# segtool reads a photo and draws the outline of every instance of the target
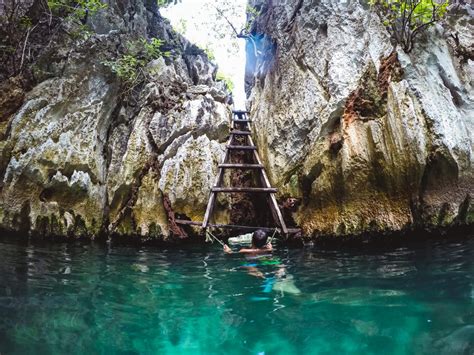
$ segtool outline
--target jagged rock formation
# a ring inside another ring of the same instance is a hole
[[[102,232],[145,237],[166,237],[183,232],[175,225],[170,225],[169,217],[174,213],[202,220],[210,188],[217,173],[217,163],[224,153],[223,145],[228,133],[230,115],[224,84],[215,81],[216,66],[209,62],[205,54],[172,30],[170,26],[159,14],[155,1],[140,1],[117,0],[109,2],[108,8],[87,19],[94,33],[87,38],[68,36],[64,30],[52,35],[50,47],[40,54],[34,65],[34,80],[23,86],[24,76],[10,78],[2,83],[0,121],[0,173],[2,180],[0,191],[0,228],[51,235],[96,236]],[[133,92],[123,96],[119,80],[102,62],[112,59],[128,40],[152,36],[163,39],[173,54],[171,58],[160,58],[148,64],[145,69],[151,79]]]
[[[252,28],[256,45],[248,44],[247,91],[250,95],[251,115],[256,122],[257,143],[273,184],[280,189],[280,199],[296,198],[301,202],[293,217],[308,235],[348,235],[369,232],[392,232],[414,227],[433,228],[452,225],[473,223],[474,163],[473,149],[474,109],[473,75],[474,71],[474,21],[466,6],[453,9],[447,22],[431,29],[425,37],[420,37],[414,51],[409,56],[400,50],[394,51],[388,34],[377,15],[370,10],[364,1],[329,1],[290,0],[286,1],[249,1],[261,13]]]

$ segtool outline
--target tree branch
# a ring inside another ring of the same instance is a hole
[[[252,44],[254,50],[254,54],[256,58],[258,55],[257,47],[255,41],[250,34],[245,34],[245,29],[243,29],[239,32],[237,31],[235,27],[229,19],[227,18],[222,10],[215,6],[214,5],[215,10],[219,13],[219,15],[223,17],[228,24],[229,24],[237,38],[242,38],[250,40]]]
[[[219,14],[221,16],[222,16],[231,27],[233,31],[238,38],[242,38],[243,37],[239,37],[239,33],[231,22],[225,15],[223,11],[218,8],[219,7],[214,6],[214,7]],[[241,35],[243,31],[243,30],[240,33]]]
[[[22,52],[21,58],[20,65],[18,70],[21,71],[23,66],[25,53],[26,48],[28,41],[29,36],[32,31],[36,28],[38,24],[35,25],[35,26],[28,28],[28,30],[25,39]]]

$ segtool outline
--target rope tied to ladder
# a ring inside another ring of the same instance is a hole
[[[273,233],[271,237],[270,236],[270,240],[266,243],[268,244],[271,244],[275,235],[278,230],[278,228],[275,228]]]
[[[211,233],[211,232],[206,230],[206,242],[211,242],[211,244],[213,239],[215,240],[224,247],[225,244]],[[213,238],[208,238],[211,237]]]

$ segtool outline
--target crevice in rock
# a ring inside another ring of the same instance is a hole
[[[326,38],[327,38],[328,34],[328,25],[327,23],[323,23],[319,25],[319,29],[322,36]]]
[[[304,1],[302,0],[298,0],[294,9],[289,19],[288,20],[287,24],[285,27],[285,31],[288,32],[292,30],[293,30],[295,23],[296,18],[298,15],[302,7]]]
[[[333,158],[337,157],[338,152],[341,150],[344,142],[344,139],[339,129],[337,129],[330,133],[328,137],[329,139],[329,150]]]
[[[423,213],[422,202],[419,197],[413,196],[412,196],[409,201],[410,215],[411,213],[412,220],[412,224],[415,226],[421,226],[423,218]]]
[[[272,222],[272,217],[269,208],[268,202],[264,194],[236,193],[231,193],[231,199],[230,220],[231,224],[261,226],[269,226]],[[230,171],[230,178],[231,186],[244,187],[261,186],[261,181],[256,177],[257,173],[253,171],[236,169]],[[254,164],[253,152],[248,151],[234,151],[231,156],[231,163],[237,163]],[[240,145],[244,145],[247,138],[236,136],[233,144]]]
[[[318,164],[313,165],[307,174],[301,176],[300,179],[300,185],[302,190],[303,202],[305,205],[309,203],[311,197],[312,187],[313,182],[319,177],[322,172],[324,166],[320,163],[316,163]]]
[[[53,201],[63,206],[74,205],[79,203],[84,200],[87,196],[87,189],[82,188],[79,184],[70,185],[66,182],[60,182],[46,188],[42,190],[39,196],[40,201],[46,202]]]
[[[19,232],[28,233],[31,229],[30,213],[31,211],[30,203],[29,201],[25,201],[22,205],[21,209],[19,213],[14,215],[13,217],[12,224]]]
[[[164,114],[174,109],[176,109],[179,113],[180,109],[180,100],[187,89],[186,82],[174,81],[172,82],[166,84],[168,85],[160,85],[156,86],[158,92],[153,96],[153,100],[148,100],[154,110]]]
[[[16,76],[18,77],[13,77],[0,83],[0,122],[5,122],[20,108],[23,103],[26,92],[25,88],[25,84],[22,76]],[[0,140],[4,138],[0,136]]]
[[[297,212],[297,211],[301,204],[301,199],[294,198],[290,197],[289,197],[285,199],[284,199],[282,203],[278,204],[283,216],[283,218],[287,226],[288,227],[293,228],[297,227],[297,224],[293,217],[293,213]]]
[[[326,100],[329,101],[331,97],[331,95],[327,86],[323,81],[317,74],[313,67],[307,64],[305,60],[305,53],[301,53],[297,56],[292,55],[292,59],[293,59],[297,67],[303,71],[303,72],[308,73],[312,76],[317,83],[324,91],[324,95]],[[327,70],[327,68],[324,69]]]
[[[452,99],[453,102],[456,107],[459,107],[463,106],[464,102],[456,87],[449,79],[446,74],[446,73],[442,67],[438,66],[440,78],[441,78],[444,85],[449,91],[451,95]]]
[[[110,140],[114,130],[122,124],[126,124],[128,129],[125,137],[122,137],[123,141],[128,143],[132,131],[130,124],[136,116],[135,114],[130,120],[121,119],[121,111],[126,108],[119,101],[111,112],[110,123],[106,135],[102,153],[105,164],[104,182],[107,182],[110,168],[111,166],[113,154],[112,150],[113,148],[110,143]],[[111,211],[118,209],[119,199],[116,197],[124,195],[116,191],[112,200],[113,201],[109,201],[109,196],[107,190],[104,195],[105,195],[104,207],[101,230],[105,233],[108,229],[110,224],[110,217]],[[128,200],[129,196],[124,198]]]
[[[111,222],[108,229],[110,233],[116,232],[118,226],[122,223],[124,219],[128,218],[132,224],[132,230],[136,230],[136,226],[134,226],[134,221],[131,217],[131,212],[133,208],[137,201],[138,197],[139,190],[142,184],[143,179],[150,169],[153,169],[154,161],[153,163],[153,158],[147,162],[139,173],[135,180],[132,184],[129,190],[124,186],[125,191],[128,195],[125,199],[125,201],[117,214],[115,220]],[[111,208],[112,209],[114,204],[119,203],[114,196],[114,201],[112,201]],[[116,196],[118,196],[117,193],[116,191]]]
[[[445,189],[449,187],[457,184],[459,172],[457,163],[451,156],[438,150],[432,152],[428,158],[426,166],[422,177],[420,193],[423,195],[431,190]]]
[[[177,226],[175,214],[168,196],[164,194],[163,197],[163,205],[167,215],[169,227],[170,231],[172,235],[179,238],[180,239],[187,238],[188,236],[184,229],[178,225]]]
[[[458,214],[456,217],[455,222],[458,224],[464,224],[468,222],[467,219],[472,200],[471,196],[467,193],[466,197],[459,207]]]
[[[454,42],[454,49],[456,57],[458,57],[461,65],[465,64],[469,62],[469,60],[474,61],[474,48],[466,48],[465,46],[461,45],[459,38],[459,34],[457,32],[450,35]]]
[[[109,144],[111,135],[115,128],[120,124],[119,119],[122,106],[119,102],[111,112],[110,124],[107,130],[105,141],[103,145],[103,150],[102,152],[106,166],[105,180],[107,177],[107,173],[110,166],[112,157],[112,153],[111,148]],[[129,134],[126,138],[127,142],[130,134],[131,134],[131,130],[129,130]]]
[[[392,192],[389,180],[385,174],[385,159],[382,152],[377,149],[370,125],[366,127],[367,134],[368,150],[371,156],[370,161],[372,165],[369,178],[370,180],[370,186],[374,186],[376,191],[385,192]]]
[[[438,214],[438,218],[437,223],[439,225],[443,225],[447,216],[449,215],[449,211],[450,207],[449,203],[446,203],[446,202],[442,204]]]
[[[131,186],[123,186],[124,192],[128,195],[119,199],[120,191],[116,191],[114,198],[110,206],[110,210],[116,210],[120,207],[116,205],[123,201],[122,206],[115,219],[109,226],[109,232],[113,233],[116,232],[119,225],[125,221],[130,224],[132,230],[136,230],[135,221],[132,214],[132,211],[137,201],[140,188],[144,177],[152,170],[157,174],[158,180],[161,173],[161,165],[158,158],[162,153],[163,147],[158,147],[154,140],[149,126],[154,115],[149,115],[145,124],[145,132],[149,148],[151,149],[150,156],[147,162],[139,172]],[[189,236],[181,227],[176,224],[174,212],[170,201],[168,197],[164,194],[162,202],[168,217],[169,229],[173,236],[181,239]],[[176,136],[173,140],[177,138]]]

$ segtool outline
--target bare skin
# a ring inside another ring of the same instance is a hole
[[[265,247],[259,248],[256,247],[252,244],[251,248],[244,248],[240,249],[237,253],[239,253],[249,255],[255,255],[262,254],[270,252],[272,252],[273,249],[271,243],[269,243],[264,246]],[[246,266],[245,269],[247,269],[248,274],[255,277],[265,279],[265,277],[263,273],[257,268],[253,266]],[[223,248],[224,252],[228,254],[232,254],[235,253],[226,243]]]
[[[273,249],[271,244],[268,244],[261,248],[258,248],[253,245],[249,248],[243,248],[238,251],[238,253],[249,254],[260,254],[264,253],[271,252]],[[223,248],[224,252],[228,254],[231,254],[235,252],[231,250],[231,249],[226,243]]]

